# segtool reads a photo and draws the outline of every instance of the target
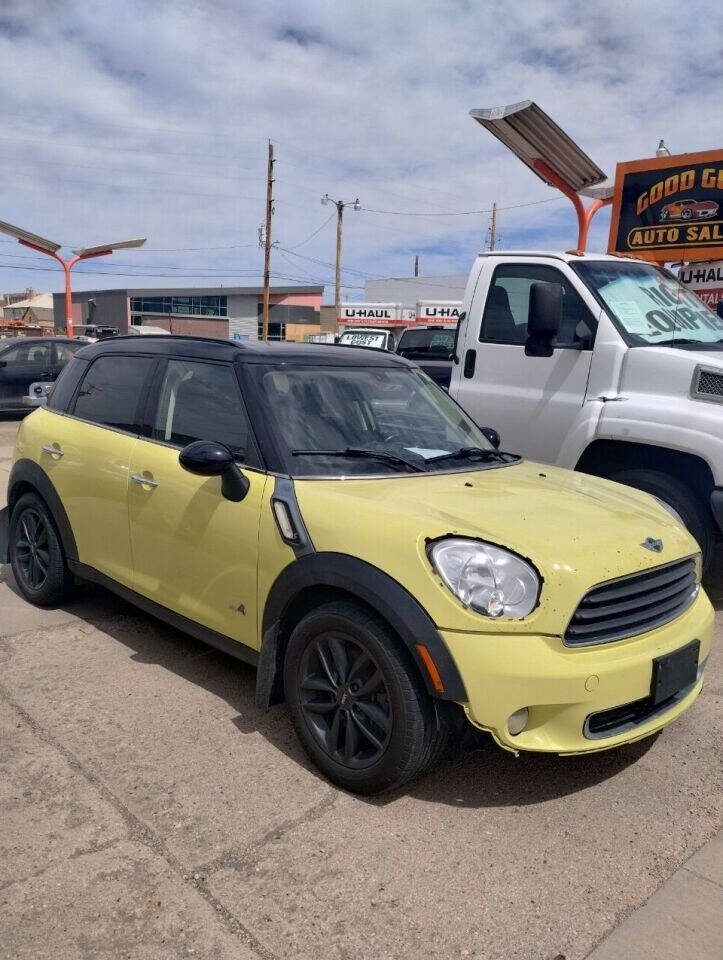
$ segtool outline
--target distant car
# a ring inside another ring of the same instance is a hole
[[[338,339],[338,344],[345,346],[359,346],[377,349],[394,351],[395,345],[395,341],[393,332],[389,330],[372,328],[364,328],[356,330],[348,330],[343,332]]]
[[[424,328],[409,328],[402,333],[396,352],[407,359],[416,362],[427,375],[445,389],[449,387],[452,369],[456,332],[456,325],[446,326],[435,325]]]
[[[16,338],[0,341],[0,411],[27,411],[28,408],[24,398],[28,397],[31,384],[54,381],[65,365],[87,342],[63,337],[43,338],[29,337],[31,338]]]
[[[686,199],[672,202],[662,207],[659,218],[661,221],[671,219],[684,219],[684,220],[709,218],[714,217],[717,213],[719,208],[719,204],[711,200],[699,201],[692,199]]]

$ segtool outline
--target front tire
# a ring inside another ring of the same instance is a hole
[[[371,795],[403,784],[435,764],[448,742],[451,728],[445,712],[436,710],[422,683],[414,663],[388,625],[367,608],[352,601],[337,601],[315,609],[300,621],[289,639],[284,668],[285,694],[298,737],[312,761],[331,781],[352,792]]]
[[[676,511],[691,534],[701,547],[703,567],[704,571],[711,561],[715,542],[715,537],[712,522],[705,505],[692,489],[682,481],[659,471],[644,469],[623,470],[609,478],[615,481],[627,485],[651,494],[666,503]]]
[[[62,603],[72,592],[73,578],[68,569],[59,534],[53,518],[47,506],[40,496],[34,493],[27,493],[20,497],[12,511],[9,528],[9,556],[14,576],[23,597],[36,606],[50,606]]]

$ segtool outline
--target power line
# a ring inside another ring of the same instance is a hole
[[[432,213],[371,209],[373,208],[361,207],[362,212],[384,215],[414,217],[468,216],[486,214],[492,213],[492,208],[479,209],[463,211],[434,212]],[[563,197],[553,197],[540,200],[495,207],[497,211],[515,209],[554,202],[563,199]]]

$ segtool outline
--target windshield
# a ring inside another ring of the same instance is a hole
[[[343,345],[362,346],[380,349],[385,349],[387,334],[382,332],[372,332],[356,331],[354,332],[346,332],[341,335],[339,342]]]
[[[436,330],[410,330],[403,333],[398,346],[397,352],[406,357],[413,359],[417,357],[427,357],[441,359],[450,359],[454,350],[455,340],[455,330],[449,329],[438,329]]]
[[[622,261],[575,261],[572,265],[606,309],[622,328],[633,345],[718,344],[723,343],[723,320],[705,306],[702,301],[665,270],[658,266]]]
[[[296,476],[341,476],[443,471],[477,468],[504,462],[483,434],[451,398],[419,371],[405,366],[386,367],[249,365],[271,419],[289,473]]]

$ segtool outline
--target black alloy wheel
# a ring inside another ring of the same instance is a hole
[[[373,609],[351,598],[336,600],[312,609],[294,626],[286,648],[284,664],[284,689],[294,726],[303,747],[318,769],[339,786],[360,794],[374,794],[401,785],[433,767],[446,752],[459,730],[455,705],[432,700],[425,689],[419,670],[399,637]]]
[[[13,506],[9,527],[9,551],[12,570],[19,589],[26,600],[38,606],[51,606],[62,602],[71,595],[73,588],[73,577],[68,568],[60,536],[53,517],[45,501],[34,491],[22,495]]]
[[[38,591],[44,586],[48,578],[50,559],[48,528],[44,519],[34,507],[26,507],[19,516],[17,522],[18,535],[14,542],[15,556],[18,570],[24,585],[33,591]]]
[[[338,632],[322,633],[307,647],[301,660],[300,705],[306,723],[318,743],[334,761],[350,768],[359,769],[375,764],[387,747],[392,729],[392,708],[388,689],[378,665],[369,651],[349,636]]]

